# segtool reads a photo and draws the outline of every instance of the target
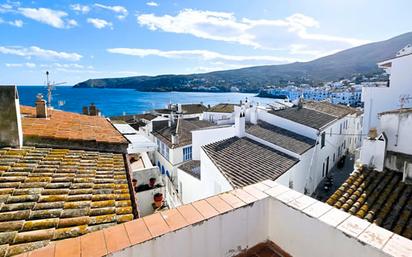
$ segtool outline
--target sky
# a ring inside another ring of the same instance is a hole
[[[120,77],[146,75],[198,73],[260,65],[282,64],[300,61],[308,61],[346,49],[368,43],[383,40],[412,31],[412,19],[410,15],[410,0],[232,0],[118,0],[74,1],[58,0],[24,1],[0,0],[0,84],[35,85],[45,84],[45,71],[50,71],[52,82],[65,82],[70,85],[92,78]]]

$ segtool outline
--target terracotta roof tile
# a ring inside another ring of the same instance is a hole
[[[129,239],[128,234],[123,224],[118,224],[120,225],[113,226],[103,230],[104,235],[105,237],[107,249],[109,253],[112,253],[124,248],[130,245],[131,243]]]
[[[193,224],[203,220],[203,218],[201,214],[197,211],[193,205],[189,204],[185,205],[184,205],[177,207],[177,209],[182,215],[189,224]]]
[[[161,214],[171,230],[175,230],[179,229],[188,225],[188,223],[180,213],[177,209],[172,209],[165,211],[161,212]]]
[[[82,256],[93,257],[98,257],[103,256],[108,253],[107,252],[106,242],[103,231],[98,231],[91,233],[87,234],[83,237],[80,238],[81,244],[81,254]]]
[[[245,205],[245,202],[244,202],[240,199],[230,192],[226,193],[224,193],[219,195],[221,199],[222,199],[232,207],[235,208],[237,208]]]
[[[217,210],[212,207],[206,200],[202,200],[194,202],[192,204],[201,215],[206,219],[208,219],[219,214]]]
[[[6,148],[0,149],[0,166],[9,166],[0,175],[0,234],[0,241],[9,245],[5,248],[9,253],[17,254],[47,245],[52,241],[78,236],[133,219],[131,203],[123,158],[121,154],[106,153],[78,150],[25,147],[19,150]],[[15,183],[8,181],[12,180],[24,182]]]
[[[143,242],[152,238],[152,237],[145,223],[144,223],[143,219],[138,219],[125,223],[125,228],[128,234],[131,244],[137,244]]]
[[[247,190],[241,189],[236,189],[231,192],[233,194],[237,197],[244,202],[248,204],[256,201],[259,199],[252,194],[250,194]]]
[[[77,143],[85,140],[88,144],[83,144],[89,148],[93,145],[100,143],[108,145],[113,144],[124,144],[127,146],[128,142],[110,123],[109,121],[104,118],[96,116],[90,116],[56,110],[49,111],[50,118],[35,118],[35,107],[21,106],[22,120],[22,125],[25,143],[39,146],[52,145],[63,145],[63,147],[71,146],[67,142]],[[105,149],[99,146],[100,150],[104,150]],[[79,148],[82,144],[77,144]]]
[[[389,170],[383,172],[371,171],[364,169],[354,171],[351,175],[330,197],[326,202],[327,204],[373,223],[386,229],[410,239],[412,239],[412,185],[402,182],[402,173]]]
[[[55,256],[64,257],[80,257],[81,255],[80,238],[72,238],[70,239],[62,240],[56,242],[55,251]]]
[[[216,195],[208,198],[206,200],[209,204],[221,214],[229,211],[233,209],[227,202],[223,200],[220,196]]]
[[[144,217],[143,219],[152,236],[155,237],[159,236],[166,233],[170,231],[170,229],[160,213],[155,213],[155,214],[148,216]]]

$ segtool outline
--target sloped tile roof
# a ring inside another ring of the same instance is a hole
[[[214,126],[214,124],[208,121],[196,119],[178,119],[172,126],[168,127],[168,126],[158,130],[152,132],[152,134],[171,148],[175,148],[184,146],[192,144],[192,131],[203,128]],[[172,135],[174,134],[178,135],[179,141],[177,144],[172,144]]]
[[[262,139],[266,141],[279,146],[285,149],[289,150],[298,154],[302,154],[314,146],[316,142],[314,140],[285,129],[278,127],[268,123],[262,121],[258,121],[258,124],[246,124],[246,131],[247,133]]]
[[[212,107],[208,110],[206,111],[210,112],[225,113],[230,113],[234,112],[234,106],[239,106],[235,104],[224,103],[220,103]]]
[[[53,241],[78,236],[133,219],[132,208],[123,157],[121,154],[116,154],[76,150],[26,147],[20,149],[0,148],[0,248],[8,256],[32,250],[46,245]]]
[[[66,147],[70,147],[71,143],[81,149],[88,149],[105,150],[111,146],[125,145],[127,149],[128,142],[112,125],[109,121],[101,117],[84,115],[56,110],[49,110],[49,118],[35,118],[35,107],[21,106],[22,119],[22,123],[25,145],[45,146],[58,147],[56,146]]]
[[[298,162],[298,159],[292,157],[262,144],[245,137],[241,138],[234,137],[207,145],[201,147],[216,166],[234,187],[241,187],[256,183],[267,179],[272,180],[276,179],[287,171]]]
[[[389,170],[385,170],[384,172],[370,171],[366,169],[354,170],[351,175],[327,201],[329,205],[347,212],[358,217],[366,220],[384,228],[407,238],[412,239],[412,185],[402,182],[402,173]]]
[[[208,108],[202,104],[182,104],[182,108],[183,114],[193,114],[204,113],[202,112],[207,111]]]
[[[310,109],[324,113],[338,118],[341,118],[347,115],[352,114],[361,114],[361,112],[355,108],[354,108],[347,106],[337,104],[333,104],[327,101],[315,101],[309,100],[311,101],[305,100],[303,106],[304,104],[304,108]]]
[[[188,161],[179,166],[178,168],[192,176],[198,179],[200,179],[201,174],[200,173],[200,161],[196,160],[191,160],[189,161]]]
[[[292,121],[315,129],[320,129],[337,119],[336,117],[331,115],[310,109],[304,108],[293,107],[280,110],[273,110],[268,112],[272,114]]]

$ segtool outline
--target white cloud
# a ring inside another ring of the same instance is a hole
[[[156,2],[152,1],[148,2],[145,4],[148,6],[154,7],[158,7],[160,5]]]
[[[98,29],[102,29],[106,27],[113,29],[113,25],[112,23],[107,21],[103,19],[93,18],[89,18],[88,17],[87,22],[91,24]]]
[[[97,3],[93,4],[97,7],[108,10],[112,11],[118,14],[117,18],[119,19],[123,19],[128,16],[128,11],[125,7],[121,6],[110,6]]]
[[[36,57],[44,59],[59,59],[69,61],[79,61],[82,57],[83,56],[77,53],[60,52],[52,50],[43,49],[36,46],[27,47],[10,47],[0,46],[0,53],[3,54],[8,54],[15,55],[28,58]]]
[[[228,42],[232,42],[252,46],[258,48],[273,48],[272,44],[276,43],[276,39],[284,36],[297,40],[330,41],[346,44],[350,46],[354,46],[366,43],[369,41],[359,39],[312,33],[307,30],[312,29],[316,29],[320,26],[318,21],[311,17],[297,13],[283,19],[237,19],[233,13],[184,9],[174,16],[169,15],[157,16],[154,14],[145,14],[137,15],[138,22],[141,26],[145,26],[151,30],[158,30],[175,33],[188,34],[201,38]],[[267,41],[268,36],[277,37]]]
[[[73,20],[66,21],[64,18],[69,15],[67,13],[63,11],[50,9],[46,8],[18,8],[18,10],[23,16],[51,26],[57,28],[65,28],[72,27],[73,21]]]
[[[16,19],[18,20],[10,21],[9,23],[10,25],[18,27],[22,27],[23,25],[24,24],[22,20]]]
[[[19,27],[19,28],[22,27],[24,23],[23,22],[23,21],[18,19],[13,21],[6,21],[0,17],[0,24],[7,24],[12,26]]]
[[[71,69],[85,69],[90,70],[95,68],[91,65],[87,66],[75,63],[52,63],[50,64],[41,64],[40,66],[43,68],[54,68]]]
[[[90,11],[90,7],[87,5],[76,4],[72,4],[71,6],[70,4],[70,8],[75,11],[79,13],[86,14]]]
[[[298,61],[293,58],[286,57],[259,55],[250,56],[246,55],[229,55],[207,50],[180,50],[164,51],[156,49],[125,48],[111,48],[106,50],[111,53],[127,55],[140,57],[155,56],[167,58],[199,58],[203,60],[221,60],[234,62],[255,61],[275,62],[280,63]]]
[[[11,68],[25,67],[30,68],[35,68],[36,66],[36,64],[34,63],[27,62],[25,63],[6,63],[5,66]]]

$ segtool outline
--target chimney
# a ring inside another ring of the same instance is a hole
[[[182,104],[178,104],[177,107],[177,111],[178,113],[182,113],[183,112],[182,109]]]
[[[36,108],[36,117],[39,118],[47,118],[48,116],[46,102],[47,101],[43,99],[43,95],[42,94],[38,94],[37,97],[35,104]]]
[[[297,109],[302,109],[303,107],[303,97],[300,97],[298,101],[297,107],[299,108]]]
[[[368,138],[371,140],[375,140],[378,135],[377,134],[377,129],[375,128],[370,128],[369,132],[368,133]]]
[[[175,133],[174,132],[171,136],[171,140],[173,145],[175,145],[179,144],[179,135]]]
[[[23,143],[23,135],[21,123],[21,118],[18,93],[16,86],[0,86],[0,146],[22,147]]]
[[[245,136],[245,114],[243,110],[239,111],[241,112],[235,114],[235,136],[236,136],[240,138]]]
[[[89,115],[92,116],[96,116],[98,115],[98,111],[95,105],[93,104],[95,103],[91,103],[89,107]]]
[[[87,106],[83,106],[82,109],[82,113],[85,115],[89,115],[89,110]]]
[[[253,106],[252,108],[251,106],[250,113],[250,122],[253,124],[257,124],[258,118],[258,113],[257,106]]]

